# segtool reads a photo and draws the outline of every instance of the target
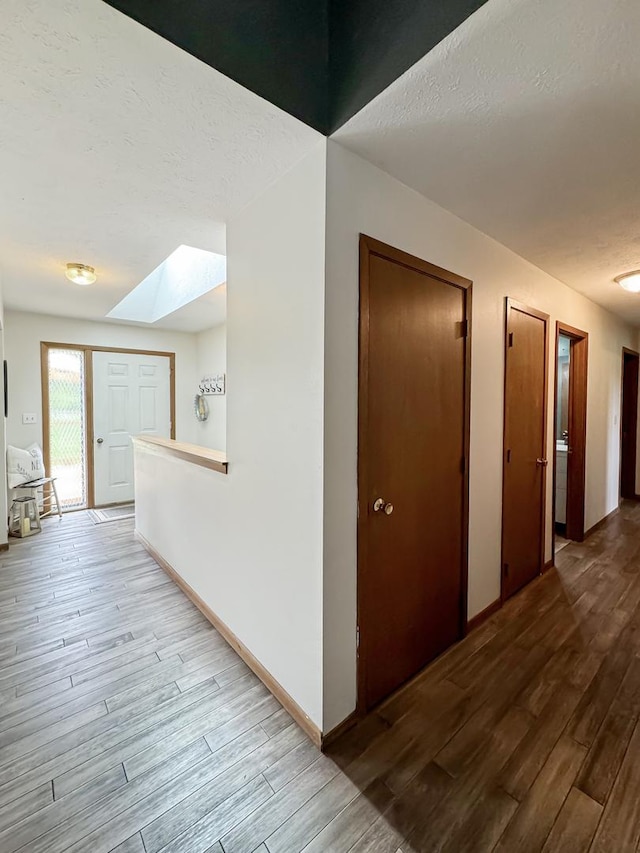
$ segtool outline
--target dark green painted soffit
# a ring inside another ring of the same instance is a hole
[[[483,0],[226,0],[104,0],[112,6],[240,84],[326,135],[337,129],[487,1]]]

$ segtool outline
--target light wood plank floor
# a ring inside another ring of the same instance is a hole
[[[95,526],[85,512],[47,521],[44,534],[12,545],[10,554],[0,555],[0,852],[5,853],[144,853],[425,853],[432,851],[571,851],[630,853],[640,850],[640,506],[633,503],[583,545],[570,544],[558,554],[558,568],[537,581],[333,747],[330,755],[321,756],[267,691],[134,539],[131,519]]]

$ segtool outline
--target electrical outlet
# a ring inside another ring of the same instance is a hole
[[[22,418],[22,424],[36,424],[37,418],[35,413],[23,413]]]

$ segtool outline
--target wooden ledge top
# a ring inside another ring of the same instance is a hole
[[[134,445],[142,446],[149,445],[162,448],[177,457],[199,466],[211,469],[220,473],[227,474],[228,466],[226,453],[192,444],[154,436],[137,436],[133,438]]]

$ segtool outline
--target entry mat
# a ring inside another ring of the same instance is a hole
[[[89,510],[89,513],[95,524],[101,524],[135,517],[135,507],[133,503],[116,506]]]

